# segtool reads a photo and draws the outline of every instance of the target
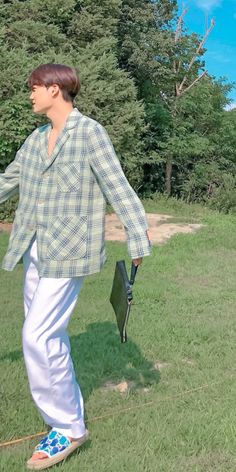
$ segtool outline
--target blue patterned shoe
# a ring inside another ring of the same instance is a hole
[[[48,457],[40,459],[32,459],[32,458],[27,461],[27,468],[33,470],[40,470],[45,469],[63,460],[77,448],[83,444],[87,440],[89,435],[87,429],[85,434],[81,438],[71,441],[70,439],[59,432],[53,429],[52,429],[48,435],[42,439],[35,449],[34,453],[42,452]]]

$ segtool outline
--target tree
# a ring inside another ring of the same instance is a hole
[[[121,0],[110,1],[106,0],[100,1],[97,6],[90,0],[82,0],[80,4],[80,8],[71,22],[70,30],[72,43],[77,50],[83,86],[78,102],[81,110],[90,116],[95,118],[105,125],[111,136],[117,152],[127,176],[134,187],[138,188],[142,179],[142,144],[141,137],[145,128],[144,119],[144,109],[143,104],[137,100],[137,90],[133,80],[127,72],[119,68],[116,56],[117,42],[115,35],[120,10]]]
[[[82,81],[81,93],[75,103],[82,112],[98,120],[107,128],[127,176],[136,189],[146,195],[156,191],[164,192],[192,201],[205,201],[217,207],[221,206],[221,194],[228,195],[222,204],[224,211],[231,206],[229,195],[234,186],[235,164],[235,115],[224,111],[231,85],[222,80],[218,81],[206,74],[203,58],[205,41],[212,27],[212,23],[204,38],[188,33],[184,26],[185,11],[178,17],[176,0],[100,0],[96,2],[89,0],[14,0],[8,1],[0,0],[0,53],[2,60],[0,74],[1,87],[0,94],[0,171],[14,158],[16,151],[32,129],[46,119],[32,114],[27,85],[27,77],[33,68],[44,62],[61,62],[78,68]]]
[[[137,92],[133,80],[126,72],[119,69],[114,51],[116,51],[116,40],[114,36],[120,4],[120,0],[103,0],[97,5],[89,0],[76,1],[70,0],[66,3],[61,0],[47,0],[43,2],[36,0],[21,1],[14,0],[10,3],[1,2],[0,7],[1,18],[0,23],[0,53],[3,58],[2,81],[2,94],[0,126],[0,161],[3,169],[12,159],[16,150],[30,131],[37,125],[46,120],[39,117],[34,117],[30,111],[26,81],[31,70],[42,62],[59,62],[78,67],[82,80],[82,91],[76,102],[83,112],[100,121],[107,127],[126,172],[132,183],[137,188],[142,178],[141,174],[140,157],[142,150],[141,135],[144,129],[144,107],[137,99]]]
[[[138,87],[140,97],[146,101],[147,93],[151,88],[151,86],[160,85],[165,82],[170,73],[169,67],[166,67],[166,61],[170,53],[171,43],[170,26],[175,14],[177,2],[172,0],[161,0],[153,2],[152,0],[124,0],[121,5],[120,14],[117,31],[118,43],[118,54],[119,64],[121,68],[126,70],[132,74]]]
[[[138,89],[138,96],[143,102],[145,106],[146,120],[147,127],[143,139],[145,147],[145,152],[142,158],[144,170],[144,179],[142,183],[142,191],[145,191],[147,186],[150,190],[153,173],[153,165],[159,166],[163,160],[164,155],[160,156],[159,147],[159,133],[164,133],[163,138],[165,139],[170,120],[166,106],[162,99],[162,91],[168,87],[174,89],[174,83],[173,70],[170,64],[170,59],[173,55],[172,27],[172,23],[177,11],[177,2],[173,0],[161,0],[153,2],[152,0],[127,0],[122,2],[121,11],[117,29],[118,45],[117,53],[120,67],[130,73],[134,79]],[[159,184],[161,189],[161,182]]]
[[[186,191],[187,182],[194,180],[194,173],[200,160],[201,170],[203,165],[212,166],[212,171],[208,173],[206,180],[211,188],[210,180],[217,166],[211,162],[216,160],[216,155],[220,159],[215,139],[219,134],[224,113],[224,108],[228,101],[227,95],[232,86],[216,80],[208,75],[204,69],[204,62],[200,61],[204,52],[203,46],[214,25],[213,21],[207,30],[205,36],[201,39],[194,34],[185,34],[183,26],[185,10],[176,22],[176,26],[172,33],[172,41],[174,46],[166,63],[170,70],[170,78],[158,86],[150,88],[149,103],[146,107],[148,120],[150,124],[146,137],[146,146],[151,160],[145,166],[144,190],[149,193],[156,190],[165,191],[169,195],[184,196],[192,201],[197,197],[188,187],[188,197]],[[208,188],[203,185],[199,190],[198,198],[203,199],[204,191],[207,196]],[[222,169],[220,165],[218,175]]]
[[[212,20],[210,25],[201,41],[199,41],[196,35],[184,36],[182,35],[184,15],[188,12],[184,9],[177,22],[174,38],[174,43],[176,52],[173,62],[173,69],[175,80],[175,86],[174,93],[169,94],[165,92],[163,93],[169,107],[173,125],[172,132],[170,139],[170,144],[177,144],[175,138],[178,137],[178,126],[179,119],[178,115],[180,106],[179,104],[180,98],[199,82],[208,72],[204,70],[200,75],[199,72],[203,66],[199,61],[198,57],[203,54],[203,47],[208,36],[214,26],[214,21]],[[171,188],[172,170],[174,153],[170,151],[167,156],[166,162],[165,183],[165,191],[169,196],[171,193]],[[182,121],[180,118],[180,126]]]
[[[178,130],[182,124],[181,133],[178,137],[186,151],[178,152],[174,154],[175,162],[174,174],[179,173],[179,184],[175,186],[175,192],[179,195],[184,196],[183,188],[186,188],[186,182],[192,179],[199,166],[206,171],[204,179],[207,184],[205,191],[209,197],[211,185],[211,180],[208,180],[207,173],[213,177],[214,169],[225,170],[225,163],[219,145],[219,136],[221,136],[224,118],[224,107],[227,102],[227,94],[230,89],[230,84],[225,84],[223,80],[217,82],[210,77],[206,76],[199,82],[198,87],[193,87],[192,90],[185,94],[179,103],[179,111],[178,118],[180,122],[177,126]],[[203,197],[204,191],[199,186],[199,192],[198,197],[190,192],[187,199],[194,202],[195,196],[198,201]],[[211,169],[209,174],[207,168]]]
[[[2,171],[13,158],[17,150],[30,132],[38,125],[44,122],[45,118],[34,116],[31,111],[31,107],[29,99],[29,91],[27,85],[27,79],[32,69],[43,62],[53,62],[66,61],[69,45],[66,35],[60,29],[59,24],[50,24],[50,19],[47,8],[52,9],[59,14],[60,8],[63,4],[62,0],[45,1],[43,4],[37,0],[24,1],[14,0],[10,3],[0,2],[0,55],[2,59],[1,63],[0,78],[1,83],[0,98],[0,167]],[[71,0],[63,10],[71,11]],[[56,9],[56,2],[59,10]],[[58,21],[55,16],[55,23]]]

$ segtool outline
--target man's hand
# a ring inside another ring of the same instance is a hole
[[[142,262],[143,258],[135,258],[137,259],[133,259],[132,262],[135,266],[139,266]]]

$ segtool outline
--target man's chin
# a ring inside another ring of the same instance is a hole
[[[38,108],[35,106],[34,105],[32,109],[33,113],[38,114],[46,114],[46,111],[43,109]]]

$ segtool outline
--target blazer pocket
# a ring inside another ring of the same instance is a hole
[[[57,218],[47,232],[47,238],[48,246],[46,254],[46,259],[56,260],[60,261],[65,260],[79,259],[86,256],[87,246],[87,217],[85,216],[80,217],[74,216],[69,216],[65,217],[57,217]]]
[[[61,162],[57,167],[57,181],[59,190],[63,192],[76,192],[80,190],[80,184],[81,170],[80,166],[77,162],[73,163],[74,162],[68,163],[67,162],[63,165]]]

